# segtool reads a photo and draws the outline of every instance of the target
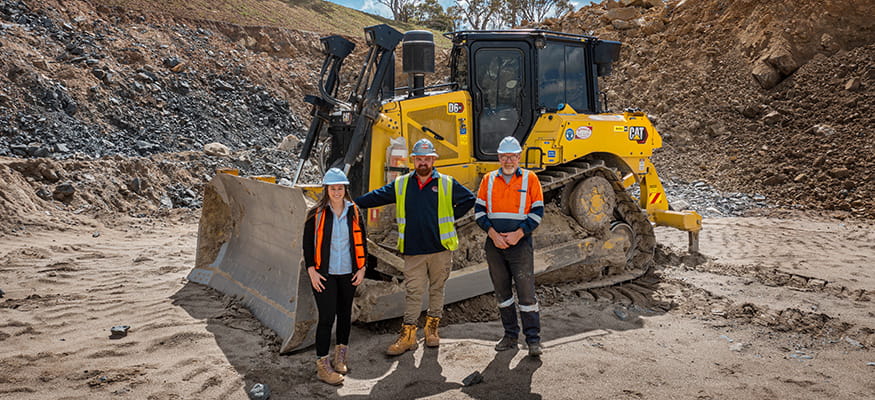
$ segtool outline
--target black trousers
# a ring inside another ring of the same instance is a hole
[[[328,275],[328,279],[322,282],[325,288],[321,293],[313,290],[318,310],[319,319],[316,331],[316,345],[317,357],[328,356],[331,338],[331,330],[336,318],[337,325],[336,334],[336,344],[348,345],[351,326],[351,311],[356,288],[351,281],[353,274],[346,274],[342,275]]]
[[[517,318],[517,308],[514,301],[513,289],[516,289],[517,300],[519,301],[519,313],[527,343],[540,343],[540,321],[538,300],[536,296],[533,259],[533,244],[531,236],[525,236],[517,244],[506,249],[500,249],[496,247],[491,239],[487,238],[485,246],[486,256],[490,275],[499,307],[499,311],[506,336],[514,338],[518,337],[520,330]]]

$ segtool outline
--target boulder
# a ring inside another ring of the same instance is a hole
[[[228,147],[220,143],[213,142],[205,145],[203,149],[204,153],[210,156],[221,157],[230,157],[230,151]]]
[[[774,186],[779,185],[785,183],[788,179],[787,175],[781,174],[777,174],[768,178],[763,181],[763,184],[767,186]]]
[[[791,48],[790,45],[782,41],[772,46],[769,52],[765,57],[765,61],[772,66],[779,72],[785,76],[790,75],[798,69],[801,65]]]
[[[774,68],[761,59],[756,61],[752,70],[752,75],[763,89],[770,89],[777,85],[782,79],[781,74]]]
[[[768,113],[762,118],[762,121],[768,124],[775,124],[781,121],[783,119],[782,118],[781,114],[777,111],[772,111]]]
[[[295,151],[300,143],[300,139],[294,135],[287,135],[278,146],[278,150],[289,151]]]
[[[72,184],[68,183],[63,183],[57,186],[56,186],[51,196],[56,200],[60,201],[64,201],[68,200],[72,197],[75,192],[75,189]]]
[[[615,8],[609,9],[607,13],[605,13],[603,17],[609,21],[621,20],[626,21],[638,18],[639,14],[638,10],[632,7],[624,7],[622,8]]]
[[[851,78],[853,79],[848,80],[843,88],[847,91],[849,91],[854,92],[859,90],[861,86],[860,81],[860,80],[856,78]]]

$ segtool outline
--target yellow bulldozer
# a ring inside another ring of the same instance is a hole
[[[578,282],[585,287],[609,286],[642,276],[651,265],[655,246],[653,223],[689,231],[690,251],[697,251],[701,217],[694,211],[672,210],[650,156],[662,144],[660,135],[642,111],[609,112],[598,78],[609,74],[622,44],[589,36],[541,30],[461,31],[444,34],[453,43],[449,59],[449,82],[426,87],[425,76],[435,71],[433,34],[427,31],[410,31],[403,34],[385,24],[365,28],[368,51],[345,96],[339,96],[343,61],[354,51],[354,44],[341,36],[321,37],[325,57],[316,94],[304,98],[312,107],[312,119],[290,187],[220,172],[205,188],[195,267],[188,279],[236,297],[283,339],[282,353],[313,344],[317,314],[303,262],[301,244],[308,194],[320,189],[319,185],[298,183],[307,160],[322,168],[339,167],[349,174],[353,196],[378,188],[408,171],[408,147],[423,137],[434,142],[439,156],[435,166],[475,192],[483,174],[498,168],[497,146],[502,137],[515,136],[523,146],[521,165],[537,173],[549,203],[542,226],[535,233],[535,272],[543,277]],[[372,242],[368,273],[355,298],[354,319],[368,323],[403,315],[402,261],[394,251],[394,211],[385,208],[367,210]],[[470,215],[456,222],[462,243],[445,290],[447,304],[493,291],[487,267],[482,257],[483,236]],[[402,71],[407,77],[407,86],[395,88],[395,50],[400,42],[403,50]],[[627,189],[637,186],[637,200]]]

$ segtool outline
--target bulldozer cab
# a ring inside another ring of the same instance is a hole
[[[524,144],[539,114],[559,111],[568,107],[579,113],[599,113],[603,111],[598,96],[598,77],[610,73],[610,64],[617,59],[620,43],[587,36],[538,30],[518,30],[514,31],[463,31],[450,34],[454,44],[450,62],[451,75],[462,90],[466,90],[471,94],[474,124],[474,156],[481,161],[497,161],[497,143],[504,137],[511,134]]]

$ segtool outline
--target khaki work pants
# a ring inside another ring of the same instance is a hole
[[[452,267],[452,251],[446,250],[438,253],[420,255],[404,256],[404,274],[406,292],[403,324],[417,324],[423,302],[423,294],[428,290],[429,299],[427,316],[441,318],[444,301],[444,288]]]

